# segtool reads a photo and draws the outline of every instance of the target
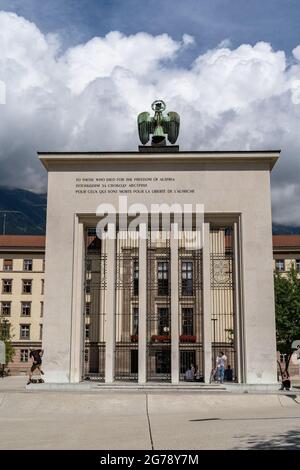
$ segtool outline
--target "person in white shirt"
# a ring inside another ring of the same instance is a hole
[[[221,351],[218,355],[216,360],[217,374],[218,379],[220,383],[223,383],[224,380],[225,368],[226,363],[227,359],[226,355]]]

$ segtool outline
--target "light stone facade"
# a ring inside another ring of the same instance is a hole
[[[24,318],[20,315],[21,310],[20,291],[18,286],[18,282],[14,282],[15,276],[19,277],[24,267],[24,260],[29,258],[33,260],[33,268],[36,268],[36,258],[42,271],[38,269],[39,277],[34,279],[35,285],[40,285],[44,276],[43,266],[45,255],[45,244],[44,237],[36,236],[19,236],[7,235],[5,236],[0,236],[0,261],[1,285],[3,280],[9,277],[13,279],[13,287],[10,295],[0,295],[1,309],[6,302],[3,298],[8,298],[11,303],[11,311],[9,315],[4,315],[4,317],[11,326],[12,330],[15,334],[13,343],[15,350],[14,360],[8,366],[12,374],[19,373],[24,373],[28,371],[29,363],[24,355],[21,362],[21,351],[26,351],[29,356],[29,348],[41,347],[40,334],[40,330],[43,320],[43,294],[35,296],[36,288],[33,292],[33,297],[30,298],[33,308],[30,318],[31,331],[35,333],[31,338],[18,341],[18,333]],[[282,275],[285,277],[293,265],[296,269],[300,261],[300,235],[273,235],[273,267],[276,271],[276,262],[280,261],[280,266],[282,266]],[[7,259],[17,259],[18,262],[13,261],[12,269],[10,271],[4,270],[4,264]],[[104,312],[104,305],[101,306],[94,304],[92,315],[96,313],[99,308]],[[102,323],[100,341],[104,342],[104,326]],[[86,294],[86,304],[91,301],[91,294]],[[294,366],[294,373],[298,373],[298,368]],[[30,239],[31,248],[26,246]],[[87,278],[91,277],[91,274],[87,273]],[[37,270],[33,269],[34,277]],[[104,316],[99,319],[104,322]],[[87,324],[90,320],[87,316]],[[130,331],[132,335],[136,332]],[[300,277],[300,269],[298,275]],[[104,363],[102,367],[104,370]]]
[[[83,314],[87,299],[83,289],[87,282],[86,261],[86,228],[95,227],[100,217],[95,214],[100,203],[110,204],[118,210],[120,196],[128,196],[128,205],[143,202],[149,210],[152,203],[204,204],[205,218],[201,229],[204,236],[204,244],[201,253],[201,269],[196,270],[195,277],[201,272],[201,281],[199,285],[199,313],[202,331],[199,335],[199,359],[202,363],[204,381],[208,383],[217,349],[231,345],[235,358],[235,374],[239,382],[251,384],[274,384],[276,380],[276,359],[270,187],[270,172],[279,155],[278,151],[257,152],[184,152],[143,154],[138,152],[118,153],[45,153],[38,155],[48,172],[48,189],[44,337],[46,382],[76,383],[83,379],[85,348],[84,330],[86,321]],[[164,253],[154,252],[154,258],[168,256],[168,292],[165,296],[171,323],[162,323],[162,310],[157,318],[151,303],[149,284],[152,275],[158,268],[149,269],[153,249],[142,239],[137,245],[139,271],[138,314],[138,365],[137,378],[140,384],[152,379],[152,356],[156,358],[155,380],[168,373],[163,364],[164,358],[170,357],[170,380],[174,385],[182,379],[181,361],[188,346],[181,339],[182,308],[189,308],[190,298],[185,306],[180,293],[181,268],[186,256],[180,252],[180,243],[171,233]],[[125,265],[120,269],[120,258],[124,262],[124,250],[119,250],[115,240],[109,240],[100,248],[106,264],[104,295],[98,281],[98,293],[95,287],[92,295],[105,296],[104,317],[104,378],[107,383],[113,382],[121,369],[117,357],[125,343],[120,341],[120,320],[124,323],[127,313],[119,307],[120,297],[118,279]],[[163,327],[163,337],[152,334],[151,314]],[[232,318],[222,326],[228,310]],[[123,328],[125,336],[130,334],[130,325]],[[227,334],[221,339],[217,336],[221,330]],[[131,360],[131,373],[134,368],[133,354]],[[226,244],[229,239],[230,246],[226,255]],[[156,298],[155,305],[159,304],[161,298]]]

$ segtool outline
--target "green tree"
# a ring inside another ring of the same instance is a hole
[[[0,340],[4,342],[6,346],[6,366],[10,361],[12,363],[15,352],[11,342],[11,333],[10,324],[9,322],[4,316],[0,315]]]
[[[280,353],[286,355],[286,371],[288,368],[293,351],[291,347],[292,343],[295,339],[300,339],[300,280],[298,277],[298,273],[293,266],[286,276],[277,271],[274,276],[275,298],[276,324],[276,329],[277,347]]]

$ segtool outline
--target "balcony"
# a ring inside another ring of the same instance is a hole
[[[136,343],[138,342],[138,335],[131,335],[131,342]]]
[[[192,335],[180,335],[179,339],[180,341],[180,343],[196,343],[196,336]]]

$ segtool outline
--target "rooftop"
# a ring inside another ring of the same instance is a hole
[[[273,235],[273,247],[286,247],[284,248],[291,247],[300,247],[300,234],[293,234],[289,235]]]
[[[46,236],[26,235],[0,235],[0,248],[45,248],[46,240]],[[273,235],[273,248],[300,248],[300,234],[294,234],[288,235]],[[90,237],[90,242],[94,241],[94,237]]]
[[[9,248],[7,247],[16,248],[45,248],[46,236],[24,235],[0,235],[0,248]]]
[[[212,163],[242,163],[246,165],[249,163],[258,162],[268,163],[271,171],[280,155],[280,150],[264,150],[238,151],[234,150],[218,151],[171,151],[173,146],[169,146],[167,151],[158,150],[149,152],[145,150],[141,151],[101,152],[38,152],[38,157],[47,170],[55,169],[57,165],[62,164],[65,169],[67,165],[80,165],[90,163],[94,164],[105,163],[114,164],[122,162],[128,163],[147,162],[151,164],[154,162],[164,162],[170,164],[177,162]]]

